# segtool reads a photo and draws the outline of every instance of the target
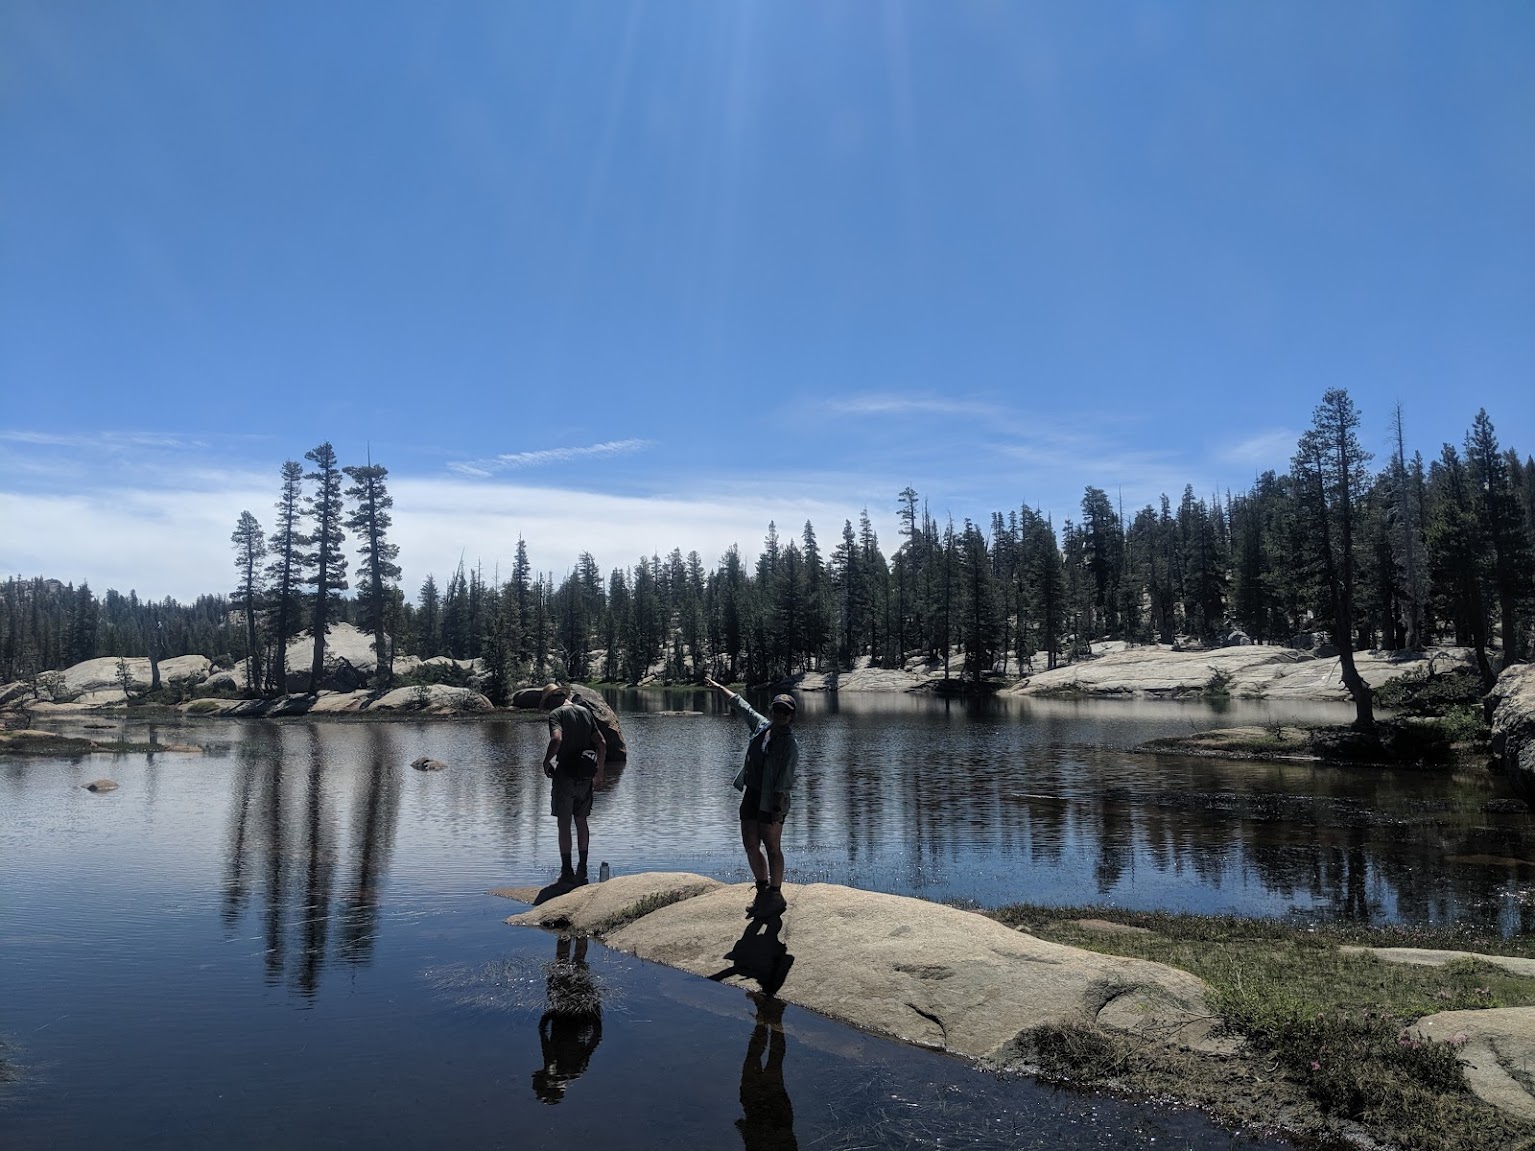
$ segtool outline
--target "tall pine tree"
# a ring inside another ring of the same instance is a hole
[[[325,649],[329,623],[338,617],[342,592],[347,590],[347,560],[341,549],[345,542],[341,473],[332,444],[325,442],[305,454],[316,467],[304,477],[315,482],[316,490],[307,499],[307,513],[313,528],[310,538],[313,564],[306,582],[312,589],[312,624],[314,643],[310,680],[310,693],[317,692],[324,675]]]

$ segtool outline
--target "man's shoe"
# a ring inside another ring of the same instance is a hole
[[[576,887],[588,884],[588,875],[586,866],[580,866],[575,871],[572,882]]]
[[[576,885],[576,874],[570,868],[562,867],[557,882],[564,885]]]

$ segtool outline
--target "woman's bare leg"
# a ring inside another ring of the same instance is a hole
[[[785,868],[785,863],[781,845],[781,840],[784,826],[782,822],[760,823],[760,837],[763,849],[766,853],[766,859],[769,873],[767,877],[771,886],[776,888],[782,885]]]
[[[741,824],[742,840],[748,863],[755,880],[762,883],[769,879],[770,867],[770,856],[763,852],[763,832],[772,825],[761,824],[756,821],[743,820]]]

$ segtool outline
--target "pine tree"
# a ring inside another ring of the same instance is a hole
[[[454,660],[469,658],[470,650],[471,621],[469,580],[466,574],[462,555],[455,570],[449,580],[443,600],[442,617],[443,646],[447,655]]]
[[[297,461],[287,460],[281,467],[282,489],[276,506],[277,516],[276,528],[270,542],[269,554],[274,558],[266,570],[272,591],[272,640],[273,650],[269,690],[279,695],[287,695],[287,644],[300,628],[299,589],[306,577],[310,539],[301,529],[303,467]]]
[[[801,550],[804,576],[804,600],[803,653],[807,666],[818,671],[821,667],[830,638],[830,610],[828,576],[812,524],[808,519],[803,529]]]
[[[1088,486],[1081,503],[1082,517],[1080,528],[1083,550],[1083,560],[1090,582],[1088,602],[1089,618],[1093,621],[1088,626],[1091,635],[1112,635],[1118,632],[1119,585],[1123,564],[1123,534],[1120,521],[1103,489]]]
[[[1303,434],[1292,462],[1301,509],[1314,536],[1323,596],[1332,635],[1339,652],[1341,678],[1356,706],[1356,727],[1370,731],[1374,725],[1371,689],[1358,673],[1353,657],[1356,566],[1355,515],[1368,483],[1366,465],[1370,457],[1359,444],[1356,433],[1360,418],[1346,390],[1330,389],[1314,412],[1312,427]]]
[[[508,610],[515,614],[519,639],[517,657],[522,665],[531,666],[533,658],[531,642],[532,619],[531,608],[531,569],[524,538],[519,534],[516,547],[510,586],[513,601]]]
[[[696,679],[704,673],[712,654],[709,645],[705,616],[704,601],[706,583],[701,559],[696,551],[690,551],[687,556],[684,583],[679,609],[679,633],[690,660],[690,678]]]
[[[441,622],[442,600],[434,575],[429,573],[419,589],[418,596],[419,607],[416,613],[415,642],[416,653],[425,659],[442,654]]]
[[[909,485],[898,494],[900,527],[899,532],[904,541],[896,550],[893,561],[897,600],[896,615],[896,645],[901,667],[912,644],[909,637],[914,633],[920,639],[923,629],[919,598],[915,594],[920,582],[919,528],[916,511],[918,493]]]
[[[1493,592],[1498,603],[1505,668],[1523,656],[1524,617],[1535,592],[1535,558],[1517,490],[1485,409],[1480,410],[1466,439],[1465,452],[1482,544],[1492,576]]]
[[[839,608],[838,665],[845,670],[852,670],[861,651],[860,639],[864,631],[867,608],[867,586],[863,571],[862,555],[850,520],[845,520],[840,543],[833,553],[831,564]]]
[[[604,645],[606,649],[604,660],[603,679],[611,683],[626,678],[626,668],[623,659],[624,650],[623,640],[632,609],[631,599],[625,574],[621,569],[615,569],[610,573],[605,618]]]
[[[744,568],[737,546],[733,543],[725,552],[719,597],[719,610],[721,618],[722,651],[729,661],[729,680],[734,683],[739,679],[745,629],[743,620],[746,594],[746,580]]]
[[[341,594],[348,586],[346,578],[347,560],[341,549],[345,539],[342,523],[343,511],[341,473],[334,450],[328,441],[306,453],[305,457],[315,465],[315,469],[304,477],[317,483],[317,490],[306,501],[308,514],[314,529],[311,536],[313,566],[306,582],[312,589],[314,650],[310,679],[310,693],[317,692],[324,675],[325,641],[329,623],[336,618],[341,602]]]
[[[486,674],[485,695],[495,706],[505,706],[511,698],[511,664],[504,604],[508,597],[493,578],[487,589],[485,600],[485,635],[480,646]]]
[[[1065,583],[1063,558],[1050,518],[1032,515],[1027,545],[1029,578],[1034,591],[1035,601],[1034,616],[1038,623],[1038,646],[1046,652],[1047,669],[1055,669],[1059,660],[1068,601]]]
[[[1482,593],[1485,572],[1474,498],[1467,469],[1455,446],[1447,443],[1429,471],[1426,533],[1433,618],[1449,622],[1456,645],[1476,647],[1480,666],[1485,664],[1487,635]],[[1486,689],[1491,687],[1491,666],[1481,666]]]
[[[889,645],[892,628],[889,589],[889,566],[880,549],[877,535],[866,508],[861,511],[858,544],[860,559],[859,567],[864,589],[863,600],[866,605],[866,621],[868,628],[867,648],[871,657],[871,666],[886,666],[889,661],[886,649]]]
[[[386,537],[393,520],[388,511],[394,503],[386,488],[387,468],[370,464],[342,469],[354,484],[345,493],[354,503],[354,509],[345,526],[360,539],[359,553],[362,559],[360,588],[363,598],[364,616],[373,635],[376,660],[376,681],[382,688],[392,684],[393,649],[386,640],[385,618],[391,598],[390,591],[402,572],[397,562],[399,548]]]
[[[236,549],[235,565],[239,575],[239,582],[234,599],[235,605],[243,612],[246,628],[246,675],[247,691],[258,691],[260,658],[257,628],[258,605],[263,591],[260,563],[267,552],[263,530],[253,514],[243,510],[230,540]]]
[[[1397,563],[1403,610],[1406,647],[1420,651],[1423,646],[1429,589],[1424,531],[1423,478],[1422,459],[1416,453],[1410,465],[1406,455],[1402,408],[1398,403],[1394,410],[1392,424],[1396,448],[1390,468],[1389,507],[1388,516],[1393,554]]]
[[[965,674],[977,685],[995,663],[997,647],[997,605],[996,584],[986,537],[976,525],[966,518],[959,543],[958,572],[962,595],[963,609],[959,616],[960,643],[965,653]]]

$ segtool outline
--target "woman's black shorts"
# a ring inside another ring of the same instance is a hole
[[[782,823],[786,817],[787,811],[779,811],[772,813],[766,813],[761,810],[761,797],[758,789],[749,787],[745,789],[739,810],[739,816],[742,822],[754,822],[771,824]]]

